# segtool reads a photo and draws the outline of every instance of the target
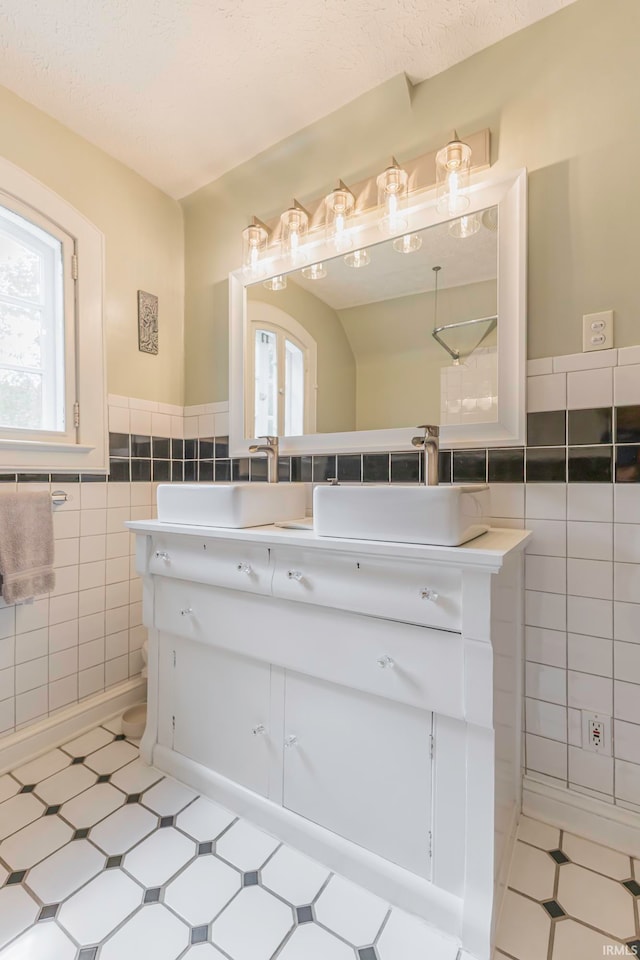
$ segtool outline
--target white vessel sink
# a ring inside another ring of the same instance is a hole
[[[201,483],[163,484],[158,486],[157,497],[158,520],[172,523],[233,528],[243,528],[302,518],[305,514],[305,489],[303,484],[283,483],[240,482],[211,484]]]
[[[391,485],[361,486],[319,486],[315,488],[313,501],[314,529],[318,536],[416,543],[447,546],[458,546],[489,530],[490,504],[490,491],[487,485],[451,486]]]

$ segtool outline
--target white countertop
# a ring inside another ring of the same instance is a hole
[[[532,534],[527,530],[495,528],[461,546],[453,547],[343,538],[318,537],[312,529],[293,529],[270,525],[241,529],[177,524],[151,520],[130,521],[125,525],[134,532],[140,534],[174,534],[232,542],[236,541],[334,552],[418,560],[426,560],[449,564],[482,567],[499,571],[505,557],[512,552],[523,549]]]

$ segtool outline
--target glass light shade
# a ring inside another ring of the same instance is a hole
[[[243,252],[243,257],[242,262],[244,271],[254,275],[260,273],[261,263],[266,252],[269,233],[264,226],[254,223],[245,228],[242,232]]]
[[[287,286],[287,277],[283,275],[279,275],[268,279],[263,282],[263,286],[267,289],[273,291],[279,291],[285,289]]]
[[[437,207],[440,212],[444,212],[452,216],[459,216],[468,208],[470,201],[467,193],[468,189],[471,163],[471,148],[466,144],[458,140],[454,139],[436,154],[436,173]]]
[[[493,206],[483,212],[481,218],[483,226],[492,232],[495,232],[498,228],[498,210],[497,206]]]
[[[325,197],[326,216],[325,220],[326,236],[328,241],[332,242],[336,250],[341,251],[350,249],[353,241],[349,235],[350,218],[352,217],[355,207],[355,200],[353,194],[345,187],[340,186]]]
[[[295,203],[293,206],[284,212],[281,216],[281,235],[282,251],[283,255],[288,256],[295,261],[299,253],[300,247],[306,236],[308,228],[308,216],[305,210]]]
[[[354,268],[360,268],[369,264],[371,259],[367,249],[359,249],[344,256],[344,261],[347,266]]]
[[[407,234],[398,238],[393,241],[393,247],[395,251],[405,254],[416,252],[422,247],[422,238],[416,234]]]
[[[394,234],[406,229],[407,225],[405,210],[408,192],[408,174],[394,162],[377,178],[378,198],[378,204],[380,212],[379,229],[384,232]]]
[[[327,276],[327,270],[322,262],[318,262],[306,267],[301,270],[302,275],[305,279],[314,280],[322,279]]]
[[[480,217],[477,214],[463,216],[449,223],[449,233],[452,237],[461,239],[467,238],[477,233],[481,225]]]

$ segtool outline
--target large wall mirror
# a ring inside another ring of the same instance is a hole
[[[417,424],[440,423],[442,446],[522,444],[524,440],[525,319],[525,173],[501,180],[486,181],[474,189],[470,208],[463,219],[442,220],[431,199],[411,210],[410,231],[399,237],[382,237],[375,223],[362,225],[349,250],[338,253],[320,242],[295,267],[273,259],[270,270],[256,282],[239,272],[231,275],[231,442],[233,455],[246,453],[247,444],[258,435],[278,434],[284,453],[406,448]]]

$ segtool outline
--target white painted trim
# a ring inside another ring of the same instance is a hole
[[[527,179],[525,169],[508,175],[484,174],[472,187],[470,213],[498,204],[501,222],[505,225],[498,242],[498,291],[499,313],[507,321],[501,329],[499,341],[505,348],[499,351],[498,368],[499,386],[498,421],[481,424],[446,426],[441,429],[441,444],[443,448],[455,447],[524,445],[525,439],[526,341]],[[246,456],[249,442],[244,436],[245,419],[244,402],[244,343],[246,335],[246,276],[241,269],[229,274],[230,364],[230,453],[231,457]],[[293,455],[407,449],[415,424],[393,429],[319,434],[281,438],[280,451],[282,455]],[[418,230],[447,220],[436,209],[435,191],[428,190],[411,197],[412,229]],[[365,215],[358,236],[358,246],[362,248],[381,241],[376,217]],[[308,262],[327,259],[326,250],[319,251],[315,245],[304,246]],[[291,266],[273,262],[269,271],[270,275],[290,272]]]
[[[508,838],[503,848],[502,857],[497,870],[494,891],[494,900],[491,939],[493,943],[495,939],[495,935],[499,927],[510,870],[516,843],[518,826],[520,818],[520,811],[516,806],[511,813],[510,824],[507,834]]]
[[[461,924],[462,903],[461,899],[400,867],[229,780],[204,766],[157,743],[153,750],[153,762],[155,766],[213,800],[218,802],[311,857],[391,903],[423,918],[444,934],[459,940]]]
[[[529,776],[524,776],[523,813],[530,817],[572,832],[598,843],[621,851],[640,858],[640,815],[612,804],[560,787],[538,781]]]
[[[39,722],[31,724],[0,740],[0,774],[12,769],[120,713],[128,707],[144,701],[146,681],[139,677],[125,681],[102,693],[77,703],[46,718]]]
[[[40,442],[36,438],[19,445],[13,440],[0,448],[0,464],[3,470],[61,472],[65,470],[105,473],[109,467],[106,391],[106,356],[104,322],[104,237],[101,231],[78,210],[47,186],[7,159],[0,157],[0,190],[61,227],[73,240],[78,261],[79,277],[75,285],[76,311],[76,373],[75,396],[80,405],[80,423],[74,443],[65,444],[49,437]]]

